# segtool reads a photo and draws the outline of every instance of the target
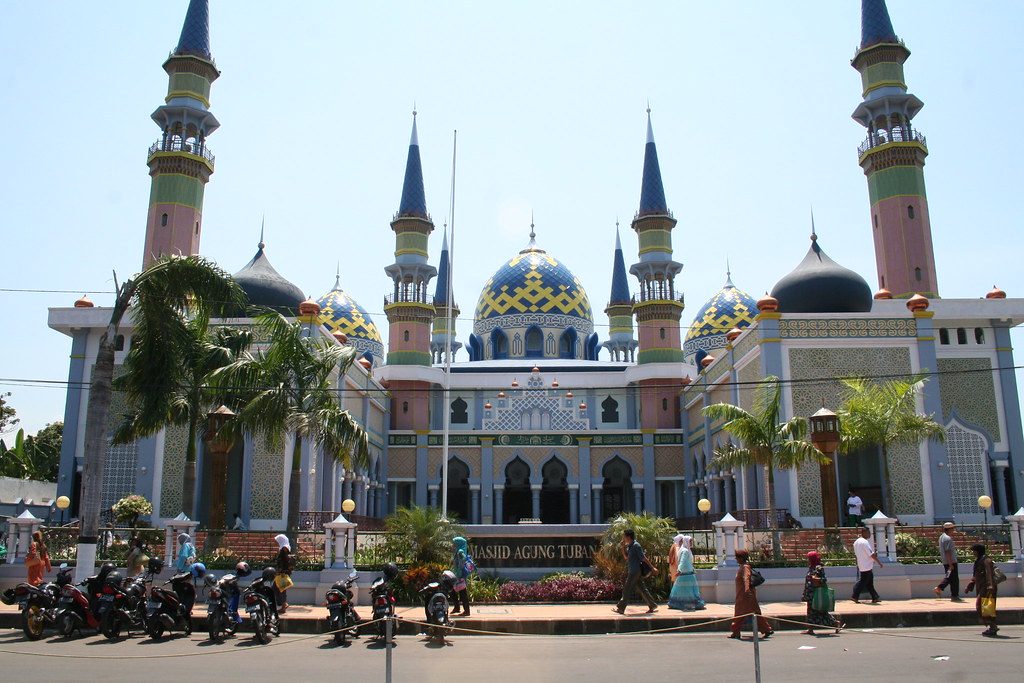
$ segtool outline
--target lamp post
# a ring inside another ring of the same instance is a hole
[[[56,505],[60,512],[60,523],[62,527],[65,522],[65,510],[69,507],[70,503],[70,499],[66,496],[59,496],[56,500]]]
[[[822,408],[809,418],[810,426],[810,439],[813,445],[830,460],[828,464],[820,464],[820,481],[824,527],[838,527],[840,523],[839,503],[835,454],[840,439],[839,428],[839,420],[837,415],[823,406]]]
[[[984,517],[984,522],[987,526],[987,513],[988,509],[992,506],[992,499],[987,495],[981,495],[978,499],[978,505],[983,509]]]
[[[708,528],[708,513],[712,506],[710,499],[703,498],[698,501],[697,506],[698,510],[703,514],[704,518],[704,528]]]
[[[346,515],[350,515],[354,511],[356,507],[355,501],[351,499],[346,499],[341,503],[342,510]]]

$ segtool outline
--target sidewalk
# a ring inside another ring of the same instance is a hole
[[[456,627],[467,630],[456,635],[478,632],[495,633],[557,635],[643,632],[687,626],[683,631],[728,631],[728,621],[715,621],[733,616],[733,605],[708,603],[707,609],[697,612],[681,612],[662,605],[654,614],[647,614],[644,606],[630,606],[622,616],[612,613],[613,603],[601,603],[473,605],[470,618],[454,617]],[[848,628],[891,628],[896,627],[978,625],[973,596],[961,603],[936,598],[887,601],[877,604],[838,601],[835,612]],[[314,633],[326,631],[326,610],[323,606],[291,605],[282,619],[282,631],[293,633]],[[1000,625],[1018,625],[1024,623],[1024,597],[1005,597],[998,600]],[[806,613],[806,604],[797,602],[762,603],[763,615],[802,622]],[[20,614],[16,606],[0,605],[0,628],[20,628]],[[397,610],[398,617],[421,622],[424,617],[422,606],[400,606]],[[200,603],[194,613],[196,630],[202,632],[205,620],[205,606]],[[773,620],[773,627],[778,630],[803,630],[806,626]],[[402,623],[400,634],[417,634],[421,628],[415,624]],[[356,612],[365,620],[369,620],[369,606],[359,606]],[[249,630],[243,625],[242,632]]]

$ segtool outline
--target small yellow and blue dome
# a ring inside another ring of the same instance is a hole
[[[689,329],[684,342],[684,358],[686,362],[696,363],[696,357],[700,351],[708,353],[715,349],[724,348],[728,342],[727,335],[733,328],[744,329],[751,324],[758,313],[756,302],[751,296],[736,287],[731,280],[731,276],[727,276],[726,284],[700,309]]]
[[[321,321],[331,332],[341,332],[347,336],[347,343],[357,349],[362,357],[370,356],[375,367],[383,363],[385,356],[382,339],[377,328],[364,308],[340,288],[340,273],[333,289],[316,301],[321,306]]]

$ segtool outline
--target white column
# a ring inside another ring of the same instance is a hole
[[[324,524],[325,532],[325,569],[332,569],[350,568],[354,566],[355,538],[357,525],[347,520],[343,514],[339,514],[333,521]],[[335,556],[332,561],[331,554],[332,545]]]
[[[13,564],[18,559],[23,563],[30,546],[32,533],[39,528],[43,520],[35,517],[27,508],[17,517],[7,519],[9,527],[7,542],[7,564]]]
[[[1014,515],[1010,515],[1005,517],[1010,526],[1010,540],[1013,556],[1019,560],[1024,560],[1024,507],[1021,507]]]
[[[743,534],[744,522],[736,519],[727,512],[722,519],[712,524],[715,530],[716,553],[719,567],[731,567],[738,566],[734,556],[737,549],[745,549],[745,538]]]
[[[876,552],[880,561],[884,563],[897,563],[897,557],[895,539],[895,527],[896,519],[887,517],[880,510],[875,515],[863,521],[872,529],[872,535]]]

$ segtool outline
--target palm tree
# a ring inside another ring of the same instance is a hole
[[[922,440],[931,439],[945,443],[945,428],[932,419],[933,415],[917,414],[916,400],[927,377],[926,371],[910,376],[907,380],[893,379],[875,383],[862,378],[846,379],[842,381],[849,391],[847,399],[840,411],[841,433],[840,450],[847,454],[870,446],[878,449],[883,464],[883,484],[886,513],[896,515],[890,475],[889,448],[894,445],[919,445]]]
[[[399,508],[385,519],[386,530],[390,532],[387,542],[386,553],[391,557],[397,557],[414,566],[431,563],[444,564],[451,562],[453,555],[452,539],[458,536],[466,536],[463,528],[447,519],[440,508],[411,506]]]
[[[300,473],[303,442],[309,440],[315,447],[323,447],[328,455],[348,468],[366,466],[368,462],[368,442],[366,432],[347,410],[341,409],[333,384],[335,378],[344,375],[356,358],[356,349],[323,339],[308,337],[309,328],[301,323],[290,321],[278,312],[269,310],[256,318],[258,327],[265,333],[269,343],[255,352],[244,351],[237,360],[211,373],[211,380],[222,386],[233,387],[247,393],[238,403],[233,428],[263,435],[272,443],[282,443],[286,434],[294,434],[288,497],[287,527],[297,529],[301,488]]]
[[[767,500],[773,535],[773,550],[776,561],[782,559],[775,515],[776,506],[774,473],[776,469],[783,470],[798,468],[805,464],[828,464],[831,460],[805,439],[808,424],[804,418],[794,417],[785,422],[780,422],[781,404],[781,385],[778,377],[768,376],[760,382],[756,391],[752,413],[730,404],[720,403],[705,407],[702,413],[712,420],[725,419],[723,429],[740,442],[741,446],[729,443],[717,448],[709,466],[720,468],[760,466],[765,469],[767,480]]]
[[[115,345],[120,325],[126,313],[131,309],[134,324],[164,338],[168,348],[174,348],[189,336],[185,328],[189,316],[208,316],[217,311],[240,304],[244,295],[227,273],[205,258],[193,255],[164,257],[154,262],[142,272],[120,284],[115,281],[116,296],[106,328],[101,337],[92,375],[87,406],[78,549],[78,578],[82,579],[92,571],[95,561],[105,457],[108,444],[108,424],[112,395]],[[154,363],[172,362],[173,355],[151,358]]]
[[[146,320],[140,320],[136,328],[132,345],[123,363],[124,373],[114,380],[114,388],[125,392],[131,410],[124,418],[114,435],[113,443],[129,443],[139,438],[152,435],[169,426],[188,426],[188,435],[183,483],[182,510],[192,518],[196,518],[194,502],[198,437],[203,432],[209,410],[224,402],[225,397],[205,384],[212,371],[230,364],[252,341],[252,332],[228,327],[210,328],[208,315],[196,314],[185,322],[185,333],[176,344],[169,344],[161,326],[156,330],[148,329]]]

